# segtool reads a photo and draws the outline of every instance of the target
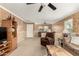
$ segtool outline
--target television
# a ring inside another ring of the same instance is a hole
[[[0,27],[0,42],[7,41],[7,28],[5,27]]]

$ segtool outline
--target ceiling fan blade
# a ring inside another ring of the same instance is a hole
[[[36,3],[25,3],[28,5],[34,4]]]
[[[51,9],[56,10],[57,8],[53,5],[50,3],[48,5]]]
[[[43,8],[43,6],[41,5],[38,11],[38,12],[42,12],[41,11]]]

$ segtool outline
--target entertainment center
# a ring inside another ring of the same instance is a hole
[[[13,17],[10,15],[9,17],[3,20],[2,19],[2,24],[0,28],[0,56],[8,55],[14,50],[17,48],[17,22],[15,21],[15,17]]]

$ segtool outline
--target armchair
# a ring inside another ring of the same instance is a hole
[[[41,37],[41,45],[43,46],[50,45],[54,45],[54,32],[47,32],[45,37]]]

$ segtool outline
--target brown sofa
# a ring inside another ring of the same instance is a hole
[[[47,32],[45,37],[41,37],[41,45],[43,46],[50,45],[54,45],[54,32]]]

